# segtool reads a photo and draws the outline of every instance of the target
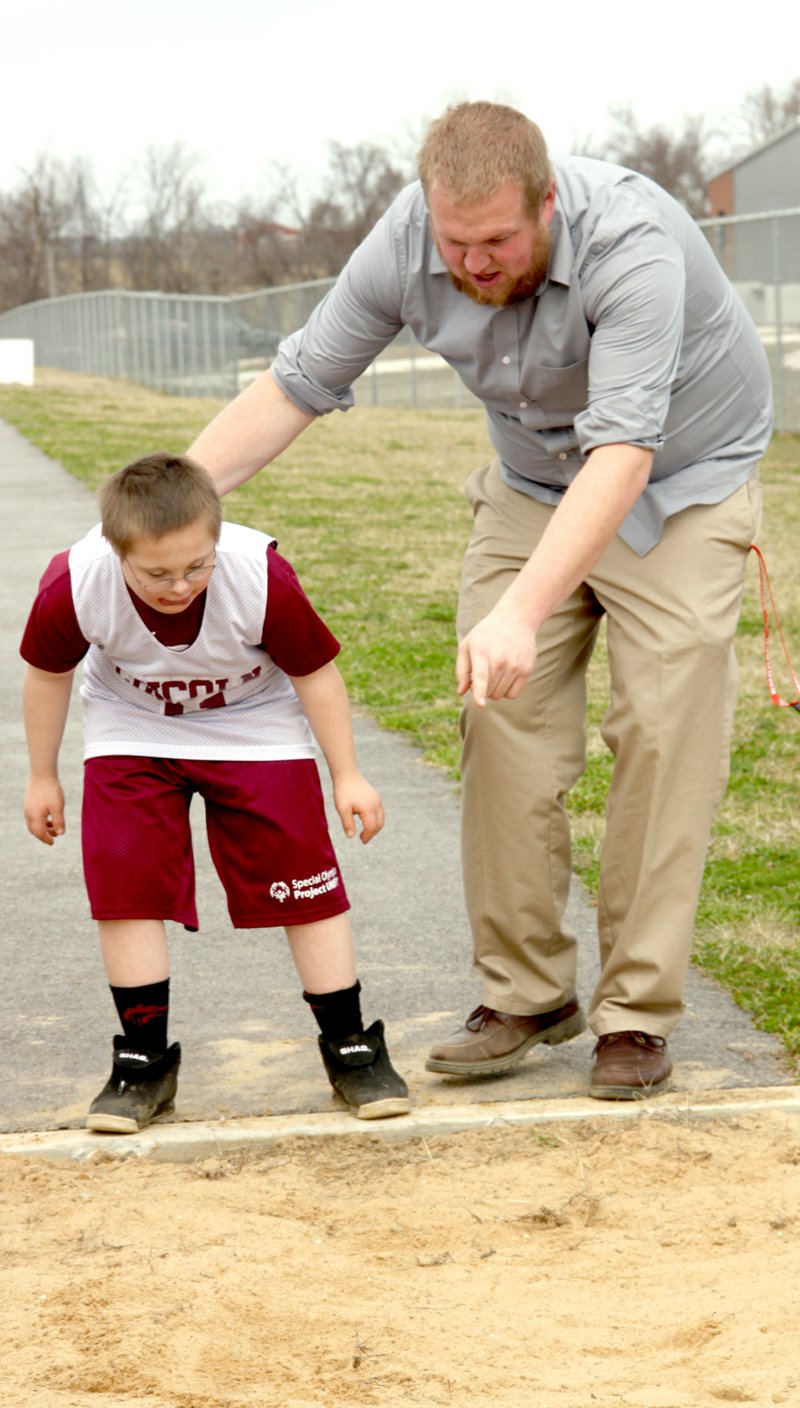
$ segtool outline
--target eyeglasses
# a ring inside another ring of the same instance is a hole
[[[178,576],[150,576],[149,582],[143,582],[135,573],[128,558],[124,559],[127,564],[138,586],[145,591],[156,591],[173,588],[177,582],[184,582],[192,583],[202,580],[204,576],[209,576],[216,565],[216,558],[211,562],[188,569]]]

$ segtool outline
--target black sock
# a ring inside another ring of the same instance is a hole
[[[310,1005],[319,1027],[324,1037],[330,1040],[337,1040],[362,1032],[362,1017],[359,997],[361,986],[358,980],[352,987],[323,994],[303,993],[304,1000]]]
[[[135,987],[117,987],[109,985],[123,1029],[124,1037],[135,1051],[162,1053],[167,1050],[167,1029],[169,1010],[169,978],[159,982]]]

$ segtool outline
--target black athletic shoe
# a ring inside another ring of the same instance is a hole
[[[114,1039],[112,1074],[103,1089],[91,1104],[86,1123],[87,1128],[94,1131],[114,1133],[136,1133],[155,1118],[171,1111],[177,1088],[177,1075],[181,1057],[180,1044],[174,1043],[164,1054],[142,1053],[132,1050],[125,1037],[117,1035]]]
[[[335,1092],[355,1116],[362,1119],[374,1119],[406,1114],[411,1107],[406,1084],[392,1067],[384,1038],[384,1025],[379,1019],[366,1031],[355,1034],[345,1039],[332,1041],[320,1035],[319,1046],[329,1079]]]

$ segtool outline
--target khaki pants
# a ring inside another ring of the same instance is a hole
[[[463,860],[466,900],[487,1007],[519,1015],[553,1009],[576,993],[576,943],[562,923],[571,876],[570,834],[564,798],[585,767],[585,673],[601,617],[607,615],[611,702],[601,732],[615,759],[602,852],[598,916],[601,976],[587,1016],[596,1034],[635,1029],[666,1037],[679,1017],[712,815],[726,784],[737,671],[733,648],[748,550],[759,526],[760,486],[757,475],[720,504],[690,508],[668,519],[662,542],[642,559],[616,537],[587,580],[540,629],[535,674],[517,700],[490,702],[479,711],[468,697],[463,714]],[[457,624],[460,638],[492,608],[537,544],[555,509],[504,485],[497,461],[469,477],[466,491],[475,513],[474,532],[465,558]]]

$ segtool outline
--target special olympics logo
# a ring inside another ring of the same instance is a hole
[[[272,883],[269,893],[271,897],[282,904],[290,895],[290,888],[285,882],[281,881]]]

